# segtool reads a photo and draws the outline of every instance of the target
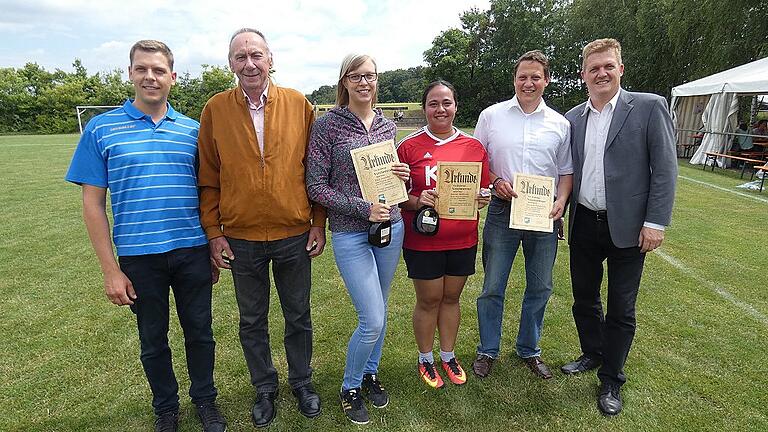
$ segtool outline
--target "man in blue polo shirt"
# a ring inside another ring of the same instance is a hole
[[[174,111],[166,100],[176,78],[171,51],[163,42],[142,39],[130,51],[129,78],[135,87],[136,99],[126,101],[123,106],[93,118],[88,124],[75,151],[66,179],[82,186],[84,221],[103,273],[106,296],[116,305],[128,305],[136,315],[141,348],[141,361],[152,391],[156,431],[176,431],[178,427],[178,385],[172,366],[167,336],[169,324],[169,288],[173,290],[179,319],[184,333],[187,364],[191,385],[189,392],[205,431],[225,431],[226,423],[215,403],[217,392],[213,382],[214,348],[211,307],[212,286],[218,279],[218,269],[211,265],[206,237],[200,225],[196,173],[198,122]],[[106,190],[109,189],[114,222],[113,237],[119,259],[114,257],[106,209]]]

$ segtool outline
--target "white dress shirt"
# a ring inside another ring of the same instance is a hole
[[[570,124],[564,117],[551,108],[542,100],[535,110],[529,114],[525,114],[515,95],[512,99],[495,104],[487,108],[480,114],[474,135],[482,144],[488,153],[490,170],[495,174],[511,182],[515,172],[553,177],[557,188],[559,176],[573,174],[573,167],[570,146]]]
[[[586,131],[585,136],[581,182],[578,203],[594,211],[607,210],[605,187],[604,159],[607,137],[621,90],[619,90],[609,102],[603,107],[602,111],[596,110],[590,100],[587,101],[582,115],[587,115]],[[644,226],[664,231],[664,226],[645,221]]]
[[[586,131],[585,136],[581,182],[579,194],[579,203],[592,210],[597,211],[607,209],[605,192],[604,157],[606,143],[608,133],[620,92],[617,92],[611,100],[603,107],[602,111],[598,111],[588,99],[582,115],[587,115]]]
[[[267,84],[258,101],[258,105],[253,102],[247,94],[243,91],[248,105],[255,132],[257,137],[259,147],[263,160],[264,156],[264,110],[268,95],[269,81]]]

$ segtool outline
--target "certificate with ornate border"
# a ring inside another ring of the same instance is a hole
[[[512,199],[511,206],[509,227],[515,229],[545,232],[553,232],[553,219],[548,216],[552,210],[554,199],[554,189],[555,185],[554,178],[520,173],[514,173],[513,188],[519,197]]]
[[[438,178],[437,185],[438,196],[436,209],[441,219],[471,220],[476,219],[478,210],[477,195],[480,189],[480,181],[482,166],[482,162],[438,162],[437,167]]]
[[[408,200],[407,190],[403,181],[391,172],[391,168],[394,163],[400,163],[393,140],[389,140],[354,149],[350,151],[357,178],[364,200],[374,203],[379,202],[379,197],[383,194],[386,204],[395,205]]]

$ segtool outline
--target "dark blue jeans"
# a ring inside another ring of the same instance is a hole
[[[557,248],[557,220],[552,232],[541,232],[509,229],[510,202],[498,199],[494,197],[489,206],[483,233],[482,260],[485,272],[482,292],[477,301],[477,305],[480,342],[477,348],[478,354],[485,354],[495,358],[499,356],[505,295],[511,269],[517,252],[522,243],[525,261],[526,284],[523,296],[516,348],[517,353],[522,359],[542,354],[539,344],[543,327],[544,316],[547,303],[553,290],[553,279],[552,275]]]
[[[212,291],[211,268],[208,245],[194,248],[183,248],[160,254],[119,257],[120,268],[132,283],[138,298],[130,308],[136,315],[141,348],[141,361],[153,395],[153,407],[156,414],[179,410],[178,384],[172,367],[171,352],[168,343],[169,315],[169,289],[173,290],[177,312],[184,335],[187,367],[191,383],[189,394],[194,404],[201,404],[215,400],[217,393],[213,379],[215,342],[213,338],[211,304]]]
[[[240,340],[253,385],[257,392],[272,392],[278,389],[278,376],[272,360],[268,327],[268,320],[270,301],[270,287],[269,268],[271,263],[274,280],[285,322],[284,343],[288,368],[288,382],[292,388],[301,387],[311,382],[312,328],[310,305],[311,270],[309,255],[305,248],[308,240],[308,232],[297,236],[271,241],[252,241],[227,238],[235,257],[232,263],[232,273],[240,316],[239,327]]]

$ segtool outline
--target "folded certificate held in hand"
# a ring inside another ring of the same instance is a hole
[[[393,164],[399,162],[393,139],[373,144],[351,150],[351,154],[358,182],[364,199],[372,203],[379,202],[379,198],[382,194],[387,205],[395,205],[408,200],[407,190],[404,182],[391,171]]]
[[[479,191],[482,168],[482,162],[438,162],[437,166],[438,182],[437,188],[438,196],[436,209],[441,218],[446,219],[469,220],[477,219],[478,206],[477,197]]]
[[[553,208],[555,183],[553,177],[549,177],[515,173],[512,187],[519,197],[511,199],[510,223],[509,228],[545,232],[553,232],[553,220],[549,216]]]

